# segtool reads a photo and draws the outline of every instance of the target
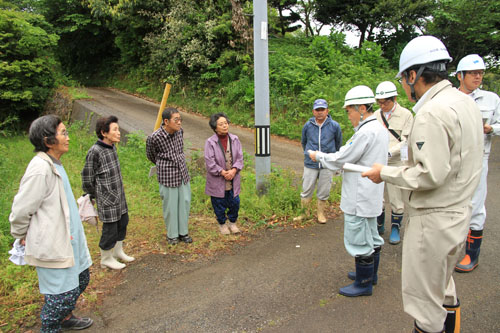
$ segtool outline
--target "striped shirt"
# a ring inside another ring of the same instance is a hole
[[[147,158],[157,166],[157,178],[159,183],[167,187],[178,187],[189,182],[190,178],[188,172],[183,147],[183,128],[173,134],[169,134],[163,127],[161,127],[153,133],[147,138],[146,149]]]

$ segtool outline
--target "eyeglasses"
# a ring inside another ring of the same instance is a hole
[[[67,130],[65,130],[60,133],[57,134],[60,135],[67,137],[69,136],[69,134]]]
[[[325,108],[316,108],[318,109],[315,109],[312,111],[321,112],[328,110]]]
[[[171,119],[171,121],[177,123],[181,123],[182,122],[182,118],[178,117],[180,118],[175,118]]]
[[[381,106],[386,104],[390,102],[392,100],[388,99],[377,99],[376,102],[377,100],[377,104],[381,105]]]
[[[484,71],[466,71],[466,74],[468,74],[472,76],[480,76],[480,77],[484,76]]]

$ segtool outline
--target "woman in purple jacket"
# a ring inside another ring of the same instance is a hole
[[[236,225],[236,221],[238,217],[240,202],[239,196],[240,192],[240,172],[243,167],[243,154],[241,144],[237,136],[229,133],[229,120],[224,113],[217,113],[210,116],[209,126],[214,130],[215,134],[206,140],[204,155],[207,171],[205,193],[210,196],[212,204],[220,229],[221,234],[226,235],[230,234],[231,232],[235,234],[241,232]],[[229,227],[225,222],[229,219]]]

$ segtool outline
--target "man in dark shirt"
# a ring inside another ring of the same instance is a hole
[[[147,158],[157,166],[157,176],[160,194],[163,201],[163,215],[167,230],[167,238],[168,244],[175,245],[181,240],[186,243],[191,243],[192,239],[188,234],[188,222],[191,198],[190,179],[188,172],[183,149],[183,130],[181,127],[182,120],[179,112],[176,108],[169,107],[163,111],[162,116],[163,125],[147,138],[146,147]]]

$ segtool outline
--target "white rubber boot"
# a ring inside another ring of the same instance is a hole
[[[108,268],[116,270],[120,270],[124,268],[126,265],[117,261],[113,256],[113,249],[109,250],[104,250],[100,249],[101,253],[101,267],[104,268],[108,267]]]
[[[117,241],[117,242],[114,249],[114,254],[113,254],[115,258],[119,259],[124,262],[131,262],[135,260],[135,258],[127,255],[127,254],[124,253],[123,248],[123,241]]]

